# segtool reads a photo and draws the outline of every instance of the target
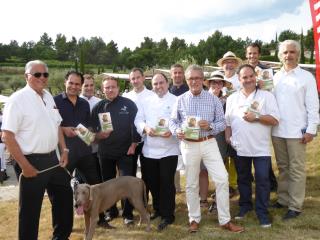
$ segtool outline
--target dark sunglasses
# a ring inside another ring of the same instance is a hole
[[[44,76],[42,77],[48,78],[49,77],[49,73],[47,72],[42,73],[38,72],[35,73],[31,74],[33,73],[28,73],[31,75],[35,77],[36,78],[40,78],[42,74]]]

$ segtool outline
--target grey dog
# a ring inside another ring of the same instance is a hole
[[[139,226],[142,222],[147,224],[146,230],[150,232],[150,216],[146,209],[147,204],[146,195],[146,188],[142,179],[130,176],[123,176],[95,185],[79,184],[74,187],[75,207],[77,208],[77,212],[84,213],[85,221],[85,240],[92,240],[98,219],[100,213],[108,209],[121,199],[127,198],[134,207],[140,213],[140,219]]]

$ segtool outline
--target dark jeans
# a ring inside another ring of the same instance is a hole
[[[178,156],[169,156],[159,159],[155,159],[143,157],[140,159],[141,163],[141,169],[143,178],[152,195],[153,201],[153,207],[154,211],[159,213],[162,218],[172,223],[175,219],[174,215],[175,207],[175,195],[176,191],[174,182],[174,178],[177,166]]]
[[[268,205],[270,197],[270,182],[269,177],[271,156],[252,157],[248,157],[236,156],[235,163],[238,176],[238,187],[240,195],[239,203],[240,211],[245,211],[253,209],[252,198],[252,161],[255,169],[255,179],[256,187],[255,196],[256,194],[255,207],[256,213],[259,219],[262,220],[266,218],[268,214]]]
[[[73,224],[73,196],[70,184],[70,177],[64,169],[60,167],[58,167],[51,170],[39,174],[33,178],[27,178],[21,175],[19,193],[19,223],[18,230],[19,240],[38,240],[38,235],[39,221],[42,203],[45,190],[47,191],[52,208],[53,239],[60,240],[64,240],[68,239],[71,233]],[[25,156],[28,160],[36,169],[41,170],[46,169],[57,164],[58,160],[54,151],[50,154],[34,154]]]
[[[99,155],[99,159],[102,175],[103,181],[106,181],[115,178],[117,173],[116,168],[118,168],[119,174],[121,176],[132,176],[133,171],[133,167],[132,156],[130,156],[126,155],[117,157],[107,156],[103,156]],[[133,219],[133,207],[129,202],[127,199],[124,201],[122,201],[123,211],[123,215],[122,213],[123,218]],[[115,203],[115,205],[111,207],[108,211],[111,216],[117,216],[118,212],[117,208]]]

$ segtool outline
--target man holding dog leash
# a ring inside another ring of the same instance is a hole
[[[47,87],[49,74],[47,65],[42,61],[36,60],[27,63],[25,69],[26,86],[12,95],[6,105],[4,111],[2,128],[3,132],[3,139],[9,151],[22,170],[19,180],[20,187],[19,198],[19,213],[18,236],[18,240],[38,240],[38,235],[39,221],[42,203],[45,190],[47,191],[52,207],[53,240],[63,240],[68,239],[72,231],[73,219],[73,209],[72,190],[69,182],[71,178],[63,168],[68,164],[68,153],[60,126],[62,120],[51,94],[45,88]],[[61,154],[59,161],[57,157],[56,150],[58,143]]]

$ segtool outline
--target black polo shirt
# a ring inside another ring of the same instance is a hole
[[[169,92],[176,96],[179,96],[188,91],[189,89],[188,85],[185,83],[184,83],[180,86],[171,85],[169,89]]]
[[[99,113],[110,112],[113,127],[113,131],[111,133],[108,138],[100,140],[99,143],[98,154],[104,156],[120,157],[126,155],[127,152],[130,146],[133,142],[140,143],[140,136],[137,132],[134,122],[137,112],[137,107],[133,101],[127,98],[119,96],[112,101],[106,99],[102,100],[96,104],[92,110],[91,118],[92,126],[95,132],[101,131],[101,128],[98,116]]]
[[[62,119],[61,127],[76,127],[80,123],[86,127],[90,127],[90,110],[89,103],[85,99],[78,97],[75,106],[68,98],[65,92],[54,97],[54,100],[61,116],[63,120]],[[69,137],[65,136],[66,145],[70,150],[69,157],[76,157],[74,158],[83,157],[91,154],[91,146],[87,146],[78,136],[73,137]]]

